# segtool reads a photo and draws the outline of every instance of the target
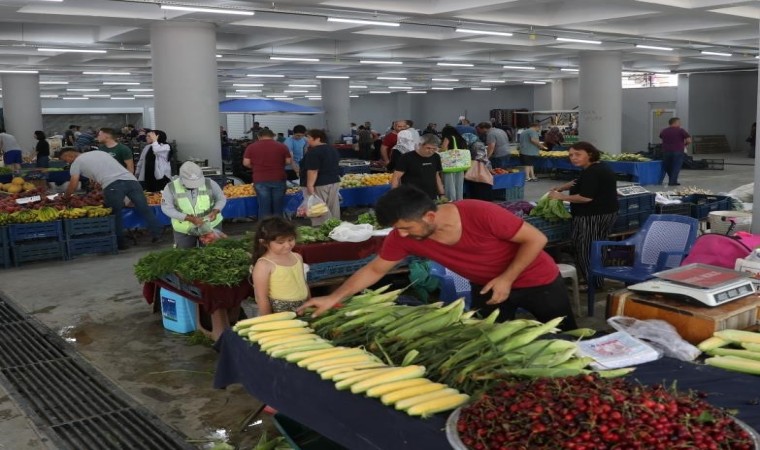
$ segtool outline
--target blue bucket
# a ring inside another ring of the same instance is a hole
[[[192,332],[197,329],[196,322],[196,313],[197,307],[195,303],[167,289],[161,288],[160,291],[161,307],[163,318],[163,325],[165,329],[177,333],[184,334]]]

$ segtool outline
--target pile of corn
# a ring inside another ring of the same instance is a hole
[[[705,363],[712,366],[739,372],[760,375],[760,333],[740,330],[722,330],[714,333],[713,337],[709,338],[698,345],[699,349],[713,357],[705,359]]]
[[[390,183],[392,176],[390,173],[377,173],[375,174],[350,174],[344,175],[341,179],[341,187],[346,188],[376,186],[385,185]]]
[[[244,184],[236,185],[228,184],[223,187],[223,191],[226,198],[234,198],[254,196],[255,194],[254,189],[252,184]]]

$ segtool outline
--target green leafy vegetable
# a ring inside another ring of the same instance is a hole
[[[535,217],[539,217],[551,222],[562,220],[567,220],[572,217],[569,211],[565,207],[563,201],[549,198],[548,194],[544,194],[538,201],[535,207],[531,211],[529,215]]]

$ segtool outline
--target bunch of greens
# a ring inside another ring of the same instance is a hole
[[[331,218],[324,222],[319,228],[322,233],[324,233],[325,236],[329,236],[330,232],[335,228],[340,225],[341,222],[340,219],[335,218]]]
[[[329,237],[318,228],[307,226],[302,226],[297,228],[297,243],[302,244],[306,244],[311,243],[328,241]]]
[[[538,201],[535,207],[531,210],[529,215],[532,217],[538,217],[551,222],[571,219],[571,214],[565,207],[562,201],[549,198],[548,194],[544,194]]]
[[[379,228],[379,224],[375,215],[373,212],[367,212],[359,215],[356,222],[358,224],[368,224],[372,225],[375,229]]]
[[[196,249],[172,249],[149,254],[139,260],[135,267],[135,274],[139,282],[145,282],[155,280],[167,274],[175,274],[186,281],[198,281],[212,285],[234,286],[238,284],[248,276],[251,257],[246,250],[238,248],[223,248],[210,246]]]

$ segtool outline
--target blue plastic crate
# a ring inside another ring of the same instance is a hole
[[[0,247],[7,247],[8,245],[8,227],[6,226],[0,226]]]
[[[113,215],[105,217],[73,219],[68,219],[63,221],[64,231],[67,240],[73,236],[115,234],[115,219]]]
[[[618,198],[618,203],[619,207],[618,214],[623,215],[639,212],[651,212],[655,210],[655,193],[645,193],[628,196]]]
[[[180,279],[176,274],[170,273],[171,274],[166,274],[160,277],[161,281],[162,281],[166,283],[175,288],[180,289],[182,284]]]
[[[0,246],[0,267],[4,268],[8,268],[10,266],[11,262],[10,254],[10,250],[8,246]]]
[[[730,197],[717,195],[691,194],[682,198],[683,203],[687,203],[691,204],[691,217],[701,220],[705,219],[709,216],[709,212],[718,211],[732,210],[733,206]]]
[[[85,237],[83,238],[70,239],[66,241],[67,255],[69,259],[82,255],[89,254],[96,254],[109,253],[114,254],[118,253],[117,240],[115,235],[110,235]]]
[[[685,203],[681,203],[679,204],[660,204],[656,205],[656,213],[660,214],[681,215],[691,217],[691,204]]]
[[[180,288],[182,291],[187,293],[197,298],[201,298],[202,296],[202,292],[200,288],[190,283],[181,280],[180,283],[181,283]]]
[[[19,244],[15,244],[11,246],[11,253],[13,264],[17,266],[22,263],[33,261],[56,259],[65,260],[65,250],[63,241],[53,240],[43,240],[39,241],[24,242]]]
[[[13,224],[9,225],[9,243],[16,244],[17,242],[41,239],[55,239],[61,242],[63,237],[61,221],[52,221],[52,222],[20,224]]]
[[[547,238],[550,243],[564,241],[570,239],[572,226],[570,220],[564,220],[553,222],[537,217],[531,217],[529,216],[522,218],[528,223],[540,230]]]
[[[363,259],[347,261],[333,261],[313,264],[309,264],[309,271],[307,275],[307,282],[312,282],[324,279],[351,275],[355,272],[363,267],[371,261],[376,256],[372,255]]]
[[[651,211],[644,211],[642,212],[636,212],[628,214],[619,214],[612,229],[612,233],[618,233],[638,230],[646,221],[653,212]]]
[[[500,189],[493,189],[493,196],[494,200],[500,200],[509,201],[522,200],[524,196],[524,187],[520,186],[515,187]]]

